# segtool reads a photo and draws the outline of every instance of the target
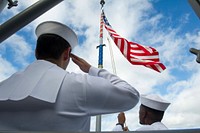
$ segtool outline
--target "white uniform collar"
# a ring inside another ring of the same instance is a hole
[[[14,100],[20,100],[26,98],[27,96],[31,96],[39,99],[53,103],[56,101],[57,95],[61,85],[64,77],[65,77],[66,71],[62,69],[56,65],[47,61],[41,60],[37,60],[28,66],[24,71],[13,74],[11,77],[0,83],[0,100],[9,100],[7,99]]]

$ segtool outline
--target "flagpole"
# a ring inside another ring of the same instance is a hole
[[[100,22],[100,32],[99,41],[99,45],[96,47],[99,48],[99,52],[98,63],[98,68],[103,68],[103,46],[105,46],[105,44],[103,44],[103,18],[101,13]],[[101,130],[101,115],[97,115],[99,116],[96,116],[96,132],[100,132]],[[105,1],[103,0],[100,1],[101,6],[101,10],[102,10],[105,3]]]

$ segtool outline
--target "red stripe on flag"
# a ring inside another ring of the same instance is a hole
[[[146,46],[144,46],[134,42],[130,42],[124,38],[123,38],[118,34],[112,28],[108,22],[102,10],[103,17],[104,19],[103,23],[104,22],[105,29],[107,30],[117,47],[119,48],[121,52],[130,63],[134,65],[142,65],[146,67],[150,68],[158,72],[161,72],[167,68],[163,65],[163,64],[159,62],[159,58],[158,55],[159,55],[158,51],[154,48]]]

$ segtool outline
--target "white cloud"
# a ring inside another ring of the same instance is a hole
[[[9,64],[11,63],[7,61],[1,57],[0,58],[0,81],[1,81],[7,78],[12,74],[15,72],[16,72],[16,69],[11,65],[13,64]]]
[[[165,121],[170,127],[175,128],[186,128],[199,127],[200,119],[200,114],[199,116],[200,108],[198,107],[200,98],[199,95],[200,92],[199,87],[200,86],[199,79],[200,81],[199,74],[199,70],[197,73],[193,75],[193,76],[189,81],[185,81],[176,87],[175,85],[173,89],[167,98],[173,97],[174,101],[173,99],[172,105],[170,105],[170,107],[165,116],[166,117]],[[178,92],[175,90],[179,90]],[[176,83],[179,84],[179,83],[180,82]]]
[[[19,64],[23,67],[28,65],[29,61],[28,62],[27,57],[29,57],[29,56],[34,54],[33,49],[32,49],[30,44],[27,42],[25,42],[29,40],[25,40],[24,37],[14,34],[13,36],[12,36],[3,43],[7,48],[7,49],[11,49],[12,50],[8,53],[6,54],[11,54],[10,57],[12,54],[13,58],[12,56],[13,61],[11,62],[15,62]]]

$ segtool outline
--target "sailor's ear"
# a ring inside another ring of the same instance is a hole
[[[64,51],[64,60],[66,60],[70,58],[71,50],[70,46],[69,48]]]

